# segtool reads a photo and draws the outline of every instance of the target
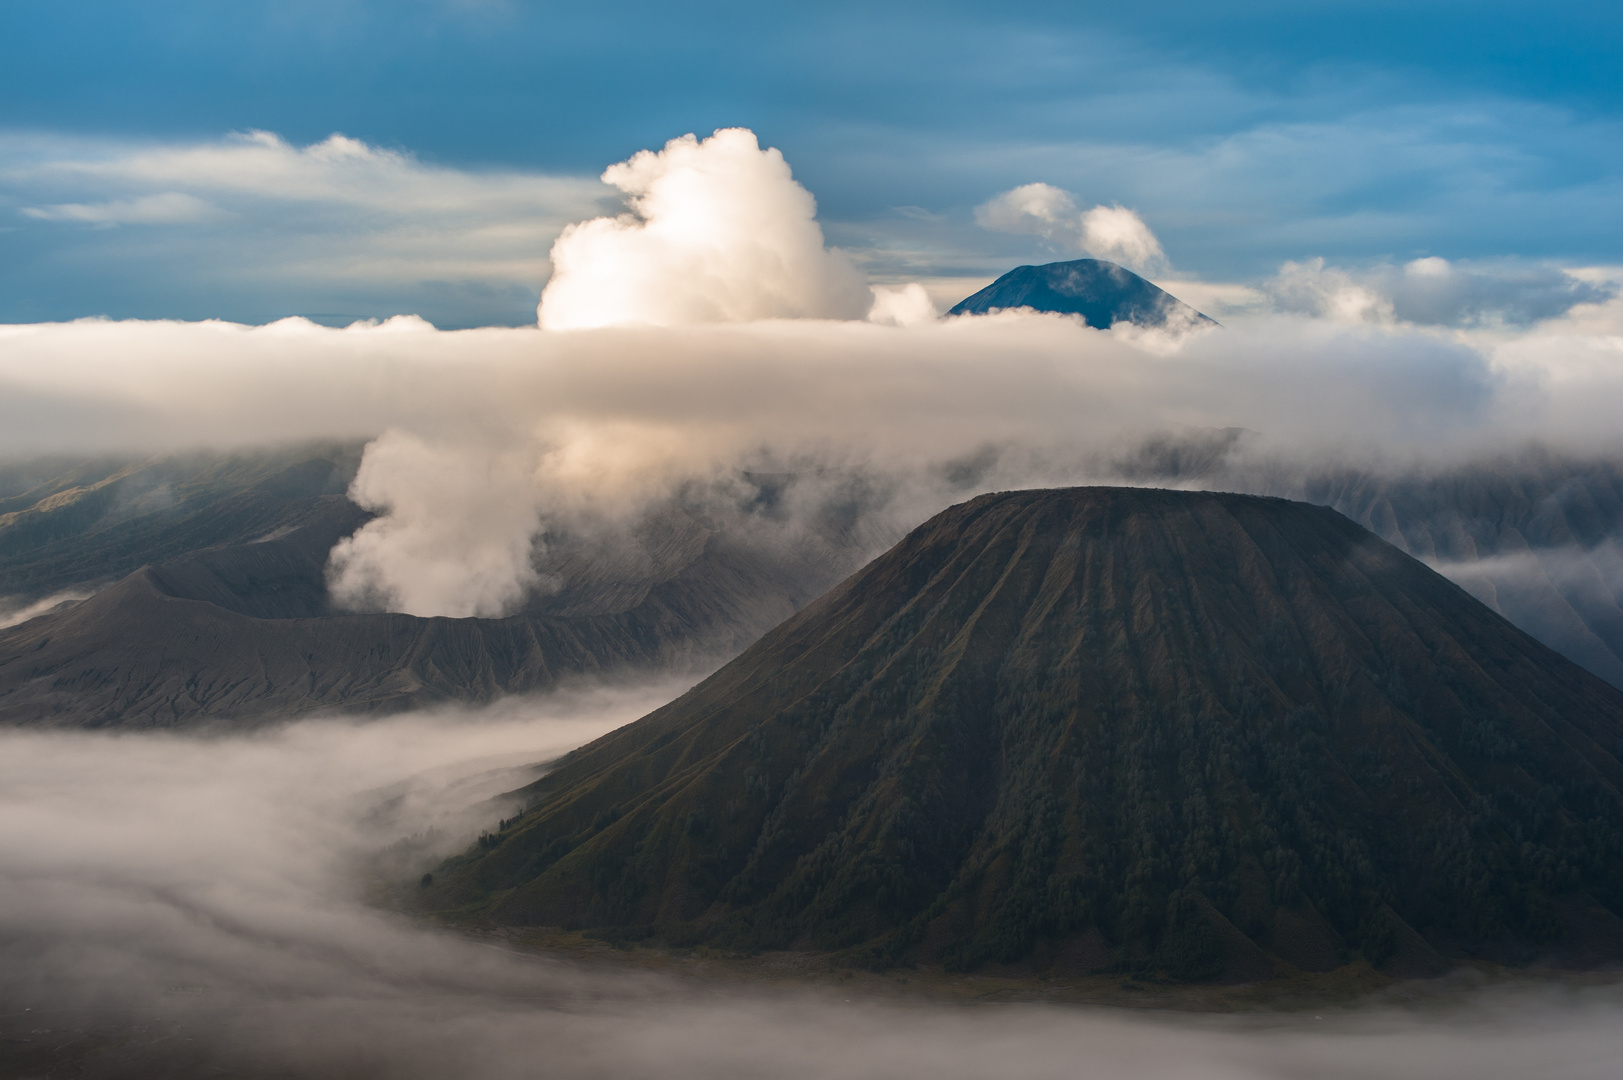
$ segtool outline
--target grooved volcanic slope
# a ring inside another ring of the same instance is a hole
[[[1016,268],[950,309],[949,315],[982,314],[995,310],[1028,307],[1038,311],[1081,315],[1089,326],[1106,330],[1118,321],[1160,327],[1168,322],[1216,324],[1212,319],[1124,267],[1105,260],[1083,259]]]
[[[694,662],[734,653],[812,598],[834,575],[732,543],[678,514],[668,515],[656,539],[665,563],[618,575],[605,559],[578,558],[567,588],[535,602],[546,607],[505,618],[423,618],[394,613],[334,613],[328,605],[323,568],[332,545],[367,516],[339,496],[286,535],[256,543],[207,549],[133,573],[77,606],[0,630],[0,723],[82,727],[182,727],[221,723],[240,726],[330,711],[381,713],[444,702],[478,702],[555,685],[561,678],[628,667]]]
[[[64,602],[50,612],[0,629],[0,724],[138,728],[253,725],[325,712],[380,713],[448,701],[472,703],[553,686],[562,678],[628,668],[712,663],[741,649],[857,566],[865,539],[837,524],[782,544],[760,535],[743,536],[675,502],[650,509],[635,526],[611,538],[551,532],[538,572],[556,588],[529,596],[521,611],[501,619],[455,619],[338,611],[328,594],[326,572],[330,550],[373,516],[344,496],[362,451],[358,444],[314,444],[234,453],[192,453],[144,460],[68,459],[0,463],[0,613],[57,595]],[[75,605],[63,589],[92,596]]]
[[[675,702],[573,753],[521,795],[527,810],[416,893],[422,906],[494,923],[595,928],[604,935],[742,947],[840,950],[857,962],[1017,963],[1060,971],[1145,970],[1182,978],[1253,978],[1291,969],[1328,970],[1359,956],[1400,974],[1441,970],[1450,955],[1587,964],[1623,955],[1623,694],[1527,636],[1445,579],[1330,509],[1257,496],[1083,487],[986,495],[940,514]]]
[[[148,459],[42,459],[0,462],[0,597],[39,599],[56,591],[108,584],[141,568],[205,548],[247,544],[340,513],[333,503],[344,502],[351,516],[346,530],[352,530],[371,516],[342,498],[355,475],[362,450],[360,444],[318,443],[229,453],[184,453]],[[318,574],[315,586],[324,594]]]

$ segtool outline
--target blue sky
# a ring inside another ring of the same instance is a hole
[[[1025,3],[1012,12],[982,3],[665,4],[569,5],[497,0],[99,2],[8,0],[0,42],[0,322],[86,316],[266,319],[299,312],[335,319],[416,311],[445,326],[530,321],[551,237],[564,222],[614,206],[595,178],[604,166],[683,133],[743,124],[780,149],[818,201],[825,230],[879,281],[985,279],[1017,263],[1058,257],[1034,240],[976,227],[973,207],[1016,185],[1040,181],[1070,190],[1082,204],[1119,202],[1136,210],[1160,238],[1177,277],[1254,283],[1292,259],[1368,268],[1432,255],[1484,266],[1623,263],[1623,5],[1464,3]]]

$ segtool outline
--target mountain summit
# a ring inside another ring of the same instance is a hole
[[[600,934],[751,949],[814,948],[864,963],[1023,964],[1029,970],[1150,972],[1181,979],[1250,979],[1293,970],[1326,971],[1359,957],[1400,975],[1441,971],[1452,956],[1585,965],[1623,956],[1623,694],[1527,636],[1441,576],[1330,509],[1272,498],[1141,489],[1086,488],[989,494],[941,513],[678,700],[572,753],[518,797],[526,809],[419,891],[423,906],[500,924],[599,928]]]
[[[953,307],[948,315],[981,314],[1000,309],[1032,308],[1037,311],[1081,315],[1088,325],[1102,330],[1123,321],[1146,326],[1198,323],[1216,325],[1215,321],[1138,275],[1114,263],[1095,259],[1083,259],[1035,266],[1019,266]]]

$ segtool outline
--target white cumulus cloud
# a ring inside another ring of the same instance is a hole
[[[1160,242],[1136,212],[1120,205],[1099,205],[1083,212],[1070,193],[1047,183],[1026,184],[1000,194],[975,208],[976,223],[992,231],[1039,237],[1058,250],[1066,252],[1080,251],[1120,264],[1141,273],[1162,273],[1169,268]]]
[[[887,325],[904,326],[919,325],[933,320],[939,316],[939,312],[925,287],[917,282],[895,287],[873,286],[873,303],[868,316],[870,321]]]
[[[1048,184],[1039,182],[1022,185],[994,197],[976,208],[975,217],[978,224],[990,230],[1022,235],[1034,235],[1050,240],[1072,243],[1080,241],[1080,218],[1077,206],[1070,193]]]
[[[843,254],[826,249],[811,194],[795,181],[779,150],[761,148],[753,131],[726,128],[701,141],[691,135],[671,140],[661,152],[644,151],[606,170],[601,179],[624,193],[628,210],[619,216],[596,218],[567,227],[552,248],[553,274],[537,310],[541,327],[557,330],[635,324],[666,326],[776,318],[861,318],[874,302],[863,277]]]
[[[1166,258],[1159,242],[1149,228],[1135,212],[1119,205],[1106,206],[1101,205],[1088,210],[1081,218],[1083,248],[1098,257],[1114,261],[1142,273],[1154,273],[1167,269]]]

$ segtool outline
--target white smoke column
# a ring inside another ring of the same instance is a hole
[[[1060,250],[1082,251],[1102,259],[1113,261],[1140,273],[1164,273],[1170,268],[1158,239],[1135,211],[1119,205],[1099,205],[1080,213],[1075,199],[1068,191],[1040,182],[1020,186],[998,195],[975,208],[976,223],[991,231],[1037,236]]]
[[[597,218],[566,227],[552,248],[553,275],[539,303],[538,322],[544,330],[566,330],[615,325],[675,325],[783,318],[863,318],[874,300],[861,275],[845,255],[826,249],[811,195],[795,179],[778,149],[761,149],[753,131],[737,128],[720,130],[701,142],[691,134],[670,141],[662,152],[643,151],[605,171],[601,179],[625,192],[629,212],[613,218]]]
[[[539,512],[534,491],[538,449],[522,439],[501,447],[468,440],[456,445],[430,442],[412,433],[394,430],[369,444],[349,495],[359,505],[382,514],[333,548],[329,562],[329,587],[338,605],[355,609],[384,609],[422,616],[493,617],[505,614],[537,580],[531,559],[532,538],[539,529]]]
[[[683,467],[691,478],[694,431],[676,431],[659,424],[582,423],[560,416],[548,423],[545,437],[520,425],[493,425],[474,436],[452,425],[426,435],[395,429],[368,444],[349,496],[358,504],[381,515],[334,547],[328,562],[328,586],[337,605],[352,610],[387,610],[422,616],[499,617],[513,613],[529,592],[546,589],[534,563],[546,525],[567,522],[573,531],[621,535],[643,508],[676,485],[672,470]]]

